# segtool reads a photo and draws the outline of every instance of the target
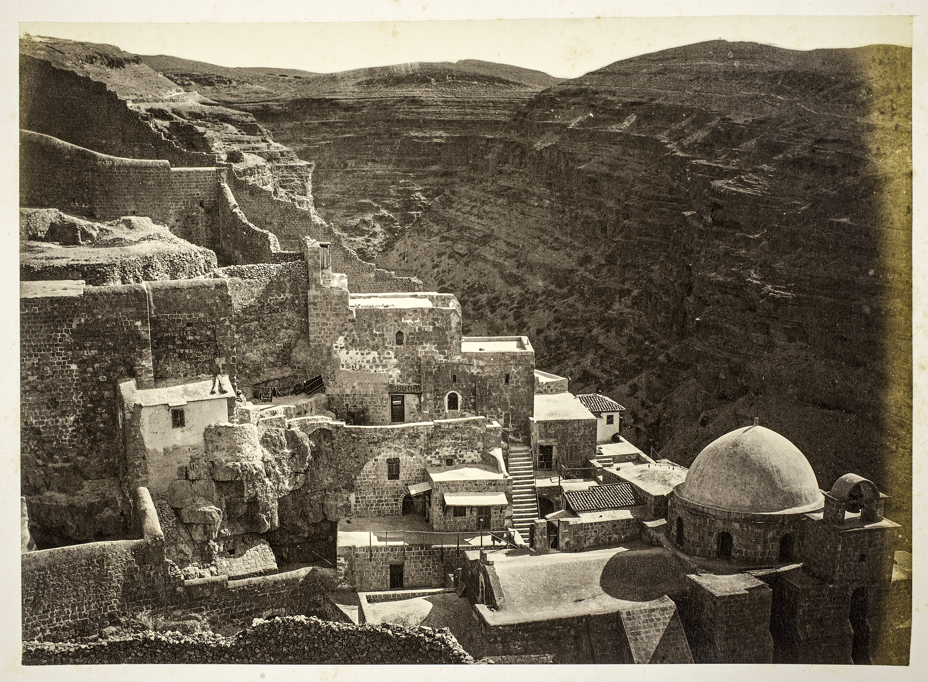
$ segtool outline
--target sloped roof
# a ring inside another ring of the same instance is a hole
[[[608,397],[598,394],[580,394],[577,397],[584,406],[592,413],[597,414],[605,412],[617,412],[626,410],[623,406]]]
[[[598,486],[582,491],[565,491],[565,496],[567,503],[567,507],[575,512],[598,511],[621,508],[640,504],[635,494],[634,488],[629,482],[610,485]]]

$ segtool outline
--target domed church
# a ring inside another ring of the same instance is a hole
[[[698,618],[704,630],[708,613],[717,614],[717,599],[743,593],[729,617],[742,622],[726,625],[744,627],[751,621],[769,619],[769,635],[742,644],[755,650],[745,653],[748,659],[803,663],[865,663],[883,659],[896,634],[888,625],[910,600],[911,582],[894,575],[894,542],[899,525],[883,517],[886,498],[872,482],[854,474],[843,475],[827,493],[821,490],[810,464],[800,450],[785,437],[756,423],[726,434],[706,446],[696,458],[682,483],[675,487],[668,502],[667,527],[672,546],[700,568],[694,581],[704,586],[683,610],[684,622]],[[721,621],[715,626],[728,629]]]
[[[709,444],[698,456],[671,498],[668,519],[677,546],[688,555],[729,560],[738,565],[750,566],[792,561],[797,555],[796,539],[803,517],[808,513],[823,510],[824,498],[810,464],[796,446],[784,437],[762,426],[756,425],[732,431]]]

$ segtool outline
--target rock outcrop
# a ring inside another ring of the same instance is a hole
[[[20,209],[20,279],[24,281],[39,280],[82,280],[93,286],[140,283],[146,281],[193,278],[207,275],[216,268],[216,254],[211,250],[196,246],[171,234],[167,227],[153,223],[149,218],[130,216],[105,223],[90,221],[65,214],[55,209]]]

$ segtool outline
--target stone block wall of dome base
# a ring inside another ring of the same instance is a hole
[[[796,560],[801,556],[802,534],[800,530],[801,515],[765,515],[711,510],[683,502],[675,495],[671,495],[668,510],[668,529],[672,539],[676,542],[678,535],[678,518],[683,522],[683,543],[677,545],[684,552],[693,556],[711,559],[719,558],[719,534],[728,532],[732,538],[730,561],[737,566],[762,566]],[[791,551],[785,556],[781,556],[781,548],[791,544]],[[788,534],[793,540],[782,540]]]
[[[860,583],[889,582],[892,577],[894,554],[894,538],[899,525],[885,519],[869,524],[859,523],[859,517],[852,517],[843,525],[836,525],[822,520],[822,513],[806,515],[803,520],[804,550],[801,556],[805,566],[813,575],[834,583]]]
[[[772,590],[762,582],[744,573],[726,576],[703,575],[687,577],[690,585],[687,595],[679,599],[680,613],[695,663],[770,663],[773,659],[773,639],[770,632],[770,621]]]

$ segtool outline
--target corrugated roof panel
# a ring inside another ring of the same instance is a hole
[[[565,491],[565,496],[568,508],[575,512],[598,511],[634,506],[640,504],[635,493],[634,487],[628,483],[620,483],[611,485],[599,486],[582,491]]]

